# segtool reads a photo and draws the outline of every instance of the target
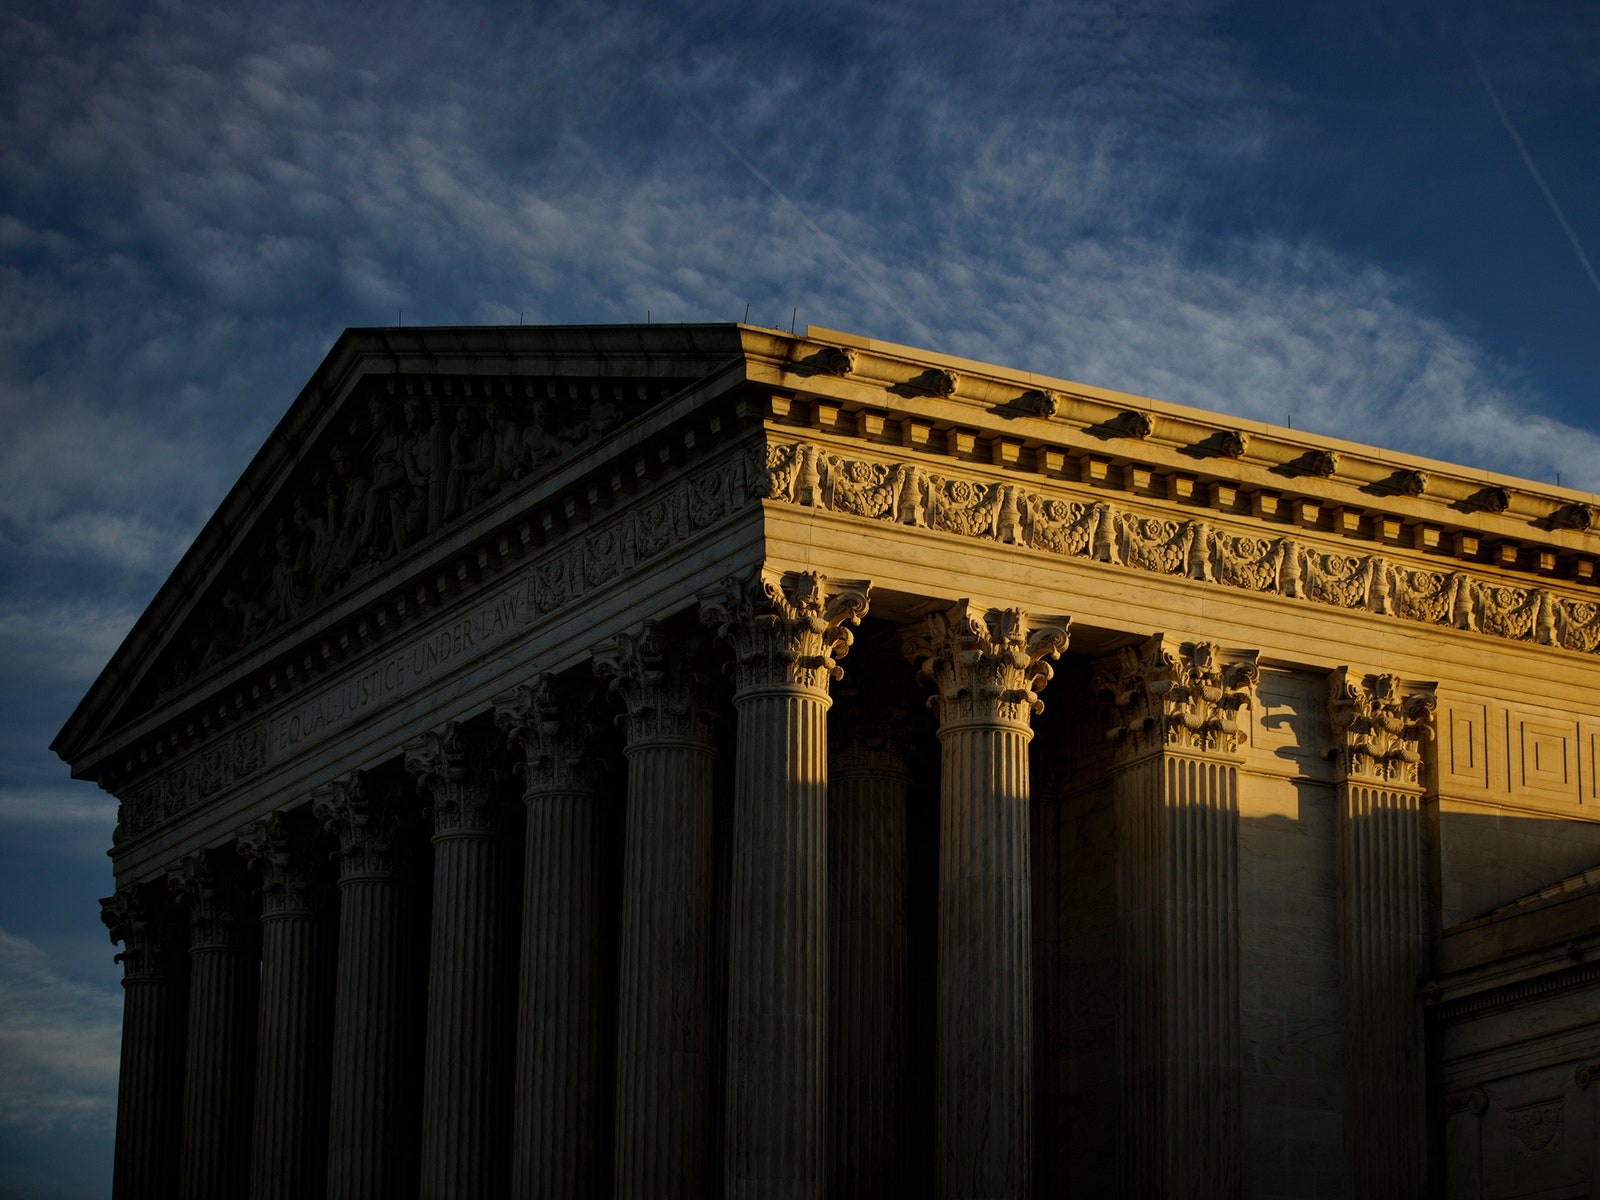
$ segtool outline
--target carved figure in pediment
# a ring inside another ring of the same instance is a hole
[[[589,407],[586,424],[579,436],[580,440],[587,437],[602,437],[620,422],[622,411],[613,403],[604,399],[596,399]]]
[[[330,557],[332,546],[327,519],[309,508],[303,498],[295,501],[292,516],[292,523],[297,539],[295,571],[306,584],[311,601],[330,593],[335,585],[330,569]]]
[[[398,552],[427,532],[429,525],[429,500],[434,467],[432,414],[430,405],[412,399],[404,405],[404,426],[399,455],[407,486],[396,490],[391,499],[392,550]]]
[[[329,505],[329,526],[338,533],[330,545],[330,558],[341,575],[356,561],[362,525],[368,502],[369,478],[365,464],[345,445],[336,445],[330,453],[336,479],[330,482]]]
[[[311,597],[309,581],[299,568],[299,549],[295,537],[287,530],[281,530],[275,540],[275,560],[272,568],[266,608],[275,622],[284,622],[297,617],[305,608]]]
[[[384,558],[390,551],[403,547],[403,533],[394,518],[408,484],[401,434],[389,407],[374,396],[368,406],[374,432],[368,449],[369,477],[361,525],[357,533],[351,561],[352,566],[364,561]]]
[[[470,406],[462,406],[456,409],[450,440],[450,465],[446,484],[445,519],[451,519],[475,502],[473,498],[480,482],[495,464],[495,431],[491,422],[484,419],[484,415],[495,411],[492,405],[482,413]]]
[[[254,640],[271,626],[270,613],[266,606],[230,589],[224,593],[221,601],[222,619],[201,661],[202,670],[230,656]]]
[[[574,444],[569,435],[570,431],[558,432],[550,429],[547,407],[541,402],[534,406],[528,424],[521,430],[516,461],[516,473],[518,477],[534,473],[543,462],[569,453]]]
[[[465,504],[469,509],[496,493],[518,476],[518,467],[521,435],[516,420],[502,405],[491,403],[485,407],[483,416],[491,452],[490,462],[467,487]]]

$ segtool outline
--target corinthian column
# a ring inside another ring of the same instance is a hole
[[[1239,746],[1247,736],[1237,714],[1252,703],[1257,676],[1255,653],[1156,636],[1098,666],[1095,683],[1114,711],[1109,736],[1118,743],[1112,784],[1116,809],[1123,998],[1119,1039],[1126,1104],[1122,1117],[1122,1193],[1136,1197],[1182,1195],[1205,1198],[1238,1196],[1243,1180],[1239,1105],[1237,849]]]
[[[909,798],[912,731],[906,693],[909,674],[901,663],[893,673],[878,661],[854,665],[833,710],[829,752],[829,1114],[828,1168],[830,1198],[883,1197],[898,1194],[904,1183],[904,1083],[908,1016],[906,982],[907,803]]]
[[[1032,715],[1044,707],[1037,694],[1052,676],[1049,663],[1068,644],[1068,617],[1031,617],[1017,610],[982,609],[965,600],[904,630],[906,655],[918,664],[918,678],[934,687],[930,704],[939,718],[941,760],[936,1082],[936,1159],[940,1194],[950,1200],[1028,1197],[1031,1171],[1031,959],[1028,747]]]
[[[340,848],[340,909],[330,1094],[327,1200],[390,1200],[416,1194],[416,1097],[412,1086],[415,1033],[412,1006],[406,992],[405,875],[409,854],[401,842],[402,819],[393,794],[360,770],[317,791],[312,812],[338,837]]]
[[[250,1189],[252,1200],[294,1200],[322,1193],[326,1168],[328,1051],[328,983],[322,914],[325,898],[321,875],[320,837],[285,813],[274,813],[242,830],[237,839],[238,852],[260,881],[262,945]]]
[[[116,957],[124,965],[124,1008],[112,1192],[113,1200],[167,1200],[175,1194],[180,1143],[184,1049],[185,983],[181,928],[164,895],[146,884],[121,889],[101,901],[103,918],[113,942],[125,947]]]
[[[702,596],[701,616],[733,650],[737,743],[731,846],[728,961],[729,979],[724,1182],[729,1197],[822,1197],[826,1184],[827,820],[826,725],[829,683],[843,674],[837,663],[852,643],[847,624],[858,624],[868,605],[868,583],[830,581],[814,573],[773,574],[763,571]]]
[[[519,1197],[582,1197],[603,1195],[608,1175],[607,1151],[610,1109],[611,905],[607,866],[611,812],[603,794],[602,725],[592,711],[594,687],[569,686],[546,674],[496,701],[496,720],[523,754],[527,817],[513,1127],[512,1194]]]
[[[1426,966],[1428,927],[1419,744],[1432,736],[1435,683],[1405,683],[1393,675],[1360,675],[1341,667],[1330,675],[1329,711],[1337,742],[1327,753],[1336,763],[1342,967],[1347,1056],[1345,1136],[1347,1170],[1351,1194],[1420,1197],[1426,1193],[1428,1132],[1423,1018],[1417,988]]]
[[[205,1200],[245,1192],[250,1147],[254,1017],[257,989],[256,940],[245,929],[241,891],[235,874],[219,852],[202,850],[184,858],[168,875],[169,886],[190,911],[190,987],[184,1083],[184,1117],[178,1195],[183,1200]]]
[[[500,1195],[505,1191],[508,1123],[504,1085],[506,1018],[502,1001],[508,981],[503,893],[502,812],[489,784],[484,748],[457,723],[451,722],[406,744],[403,763],[430,802],[433,824],[434,867],[424,1068],[420,1193],[423,1200]]]
[[[624,709],[628,788],[620,934],[617,1060],[612,1189],[617,1200],[651,1197],[697,1200],[707,1194],[710,1178],[712,1067],[712,835],[715,689],[704,665],[707,639],[697,631],[672,632],[647,621],[639,632],[622,634],[593,649],[595,670]]]

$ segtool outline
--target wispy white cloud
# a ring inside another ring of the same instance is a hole
[[[33,604],[0,607],[0,653],[13,677],[37,683],[45,681],[86,685],[96,676],[130,629],[139,612],[136,608],[97,604],[89,599],[61,600],[46,608]]]
[[[0,786],[0,836],[14,846],[48,847],[53,853],[66,855],[87,863],[103,864],[117,819],[117,801],[87,782],[53,787]]]
[[[63,1130],[104,1135],[113,1122],[120,1039],[121,996],[114,990],[92,987],[64,976],[44,951],[29,941],[0,929],[0,1124],[39,1135]]]

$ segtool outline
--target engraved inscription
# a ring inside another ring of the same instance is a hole
[[[322,739],[326,734],[391,697],[420,685],[442,670],[479,656],[491,645],[531,623],[534,611],[531,576],[525,578],[468,614],[449,621],[402,650],[347,678],[272,720],[274,753],[281,755]]]

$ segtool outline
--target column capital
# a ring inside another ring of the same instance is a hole
[[[403,748],[404,769],[415,779],[419,791],[428,800],[434,826],[434,839],[459,835],[489,835],[500,831],[504,814],[491,786],[485,758],[489,748],[458,722],[450,721],[407,742]]]
[[[854,638],[847,625],[857,625],[868,609],[870,582],[855,580],[831,580],[816,572],[777,572],[765,567],[750,575],[732,577],[700,595],[700,618],[732,649],[736,699],[758,692],[799,693],[826,700],[830,682],[843,676],[838,661],[846,656]]]
[[[917,678],[935,689],[927,704],[939,717],[941,733],[964,726],[1006,727],[1027,732],[1032,716],[1044,709],[1038,695],[1054,674],[1047,660],[1057,659],[1069,641],[1070,617],[1060,616],[1031,616],[1019,609],[984,608],[964,598],[946,611],[931,613],[925,620],[901,628],[905,656],[917,665]]]
[[[259,881],[264,918],[294,914],[309,914],[318,908],[323,888],[318,876],[322,857],[316,847],[317,831],[304,821],[298,821],[286,811],[279,810],[245,826],[235,836],[236,848],[241,859]]]
[[[623,704],[625,714],[618,721],[626,726],[629,747],[647,742],[680,744],[697,748],[715,744],[715,683],[707,666],[710,639],[703,631],[668,629],[653,621],[646,621],[635,631],[623,632],[591,648],[595,675],[606,684],[609,694]]]
[[[604,724],[596,712],[597,687],[540,673],[533,680],[495,698],[495,722],[505,731],[513,748],[523,752],[524,799],[542,792],[599,790],[605,769]]]
[[[167,871],[167,882],[174,896],[188,908],[191,934],[190,950],[229,949],[237,946],[243,896],[233,865],[225,861],[221,850],[201,849],[183,857]]]
[[[1256,651],[1227,648],[1210,641],[1184,641],[1159,633],[1137,645],[1125,647],[1096,665],[1093,685],[1110,706],[1112,723],[1106,735],[1117,743],[1118,758],[1127,761],[1153,751],[1176,748],[1198,753],[1233,754],[1248,735],[1238,715],[1241,708],[1252,708],[1259,675]]]
[[[1333,760],[1339,781],[1360,780],[1420,787],[1421,743],[1434,737],[1436,682],[1405,681],[1395,674],[1362,674],[1343,665],[1329,674],[1329,714],[1336,741],[1324,751],[1324,757]]]
[[[101,920],[108,927],[111,943],[121,943],[124,949],[113,958],[124,966],[124,983],[166,979],[175,971],[181,950],[176,914],[164,895],[145,884],[119,888],[113,895],[101,899]]]
[[[410,854],[400,839],[405,820],[391,800],[366,772],[357,770],[318,788],[313,794],[312,815],[340,840],[341,882],[361,876],[393,876],[403,872]]]

